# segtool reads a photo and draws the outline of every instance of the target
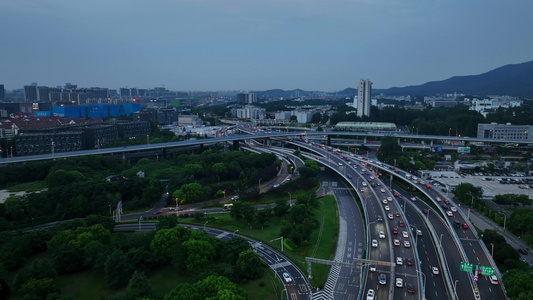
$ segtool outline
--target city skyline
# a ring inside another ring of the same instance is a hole
[[[288,0],[283,2],[239,1],[198,1],[164,0],[147,3],[121,0],[113,1],[92,1],[83,5],[59,0],[29,1],[1,1],[0,6],[0,26],[4,42],[0,50],[0,82],[8,90],[19,89],[33,82],[52,87],[71,82],[83,87],[108,87],[114,89],[127,86],[141,88],[164,86],[169,90],[202,91],[292,89],[315,90],[331,92],[357,86],[358,79],[370,78],[377,89],[421,84],[458,75],[477,75],[504,65],[532,61],[533,40],[525,38],[533,24],[527,13],[533,8],[533,1],[520,0],[505,4],[497,0],[465,2],[459,1],[414,1],[410,2],[354,0],[337,2]]]

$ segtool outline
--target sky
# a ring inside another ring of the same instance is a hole
[[[530,15],[533,10],[533,1],[528,0],[188,0],[0,0],[0,83],[10,90],[35,82],[43,86],[61,86],[68,82],[84,87],[104,87],[115,89],[122,87],[151,88],[161,86],[178,91],[209,91],[285,89],[299,89],[331,92],[357,86],[359,79],[368,78],[373,82],[373,88],[399,87],[446,79],[453,76],[480,74],[501,66],[533,60],[533,19]]]

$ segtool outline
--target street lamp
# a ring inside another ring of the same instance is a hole
[[[262,178],[260,178],[259,181],[258,185],[258,189],[260,189],[260,185],[261,185]]]
[[[460,280],[455,280],[454,285],[454,289],[455,297],[457,300],[458,295],[457,297],[457,292],[456,288],[457,282]]]
[[[239,229],[238,229],[233,232],[233,236],[235,236],[235,233],[239,231]]]
[[[494,257],[493,254],[494,248],[494,244],[492,243],[490,243],[492,247],[491,248],[491,256]]]
[[[503,229],[505,232],[506,224],[506,214],[502,212],[498,211],[497,212],[499,213],[503,215],[504,215],[504,225]]]
[[[443,234],[441,234],[439,240],[439,247],[442,247],[442,240]]]
[[[142,231],[141,226],[141,222],[143,218],[144,217],[140,216],[139,221],[139,231]]]
[[[206,224],[209,222],[207,221],[206,221],[203,226],[204,231],[206,231]]]
[[[415,233],[415,245],[417,245],[418,228],[414,225],[411,225],[412,228],[410,229],[413,230],[413,228],[417,230]]]
[[[288,193],[290,197],[289,201],[289,205],[292,206],[292,196],[290,192],[288,192]]]

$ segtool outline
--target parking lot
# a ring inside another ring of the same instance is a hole
[[[433,182],[433,186],[440,188],[445,194],[447,190],[451,193],[454,187],[462,183],[468,183],[482,188],[484,198],[492,198],[498,194],[523,194],[528,195],[530,199],[533,193],[526,183],[512,184],[501,184],[500,181],[503,178],[518,180],[528,179],[533,180],[533,177],[506,176],[464,175],[459,175],[458,173],[451,171],[426,171],[425,174],[428,174]]]

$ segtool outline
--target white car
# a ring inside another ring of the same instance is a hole
[[[383,208],[387,211],[390,211],[390,207],[387,205]]]
[[[413,201],[416,201],[416,197],[411,197],[412,202]]]
[[[274,184],[273,187],[275,188],[279,187],[279,184]]]
[[[453,213],[450,211],[446,211],[446,213],[449,217],[453,217]]]
[[[373,297],[375,297],[375,293],[373,289],[369,289],[367,293],[367,300],[372,300],[376,299]]]
[[[372,241],[372,246],[373,248],[377,248],[378,246],[378,241],[374,239]]]
[[[362,185],[363,187],[367,187],[367,183],[365,182],[363,182]]]
[[[398,239],[394,239],[394,245],[396,246],[400,246],[400,241]]]
[[[292,281],[292,280],[291,276],[287,273],[286,272],[282,274],[282,276],[285,282],[287,283],[291,283]]]
[[[437,202],[441,202],[442,201],[440,197],[436,197],[436,200]]]
[[[422,231],[420,230],[416,230],[416,232],[418,236],[422,236]]]
[[[400,287],[399,288],[403,287],[403,279],[398,277],[397,279],[396,277],[396,287]]]
[[[494,275],[493,275],[489,277],[490,279],[491,284],[497,285],[498,283],[499,285],[499,282],[496,276]]]
[[[437,267],[432,267],[432,273],[435,275],[439,275],[439,271]]]
[[[388,202],[393,201],[393,198],[389,196],[388,198],[387,196],[387,200],[390,201]]]
[[[404,241],[404,247],[409,248],[410,246],[410,245],[409,241]]]
[[[391,220],[395,218],[394,217],[392,214],[388,214],[388,218]]]
[[[409,236],[407,231],[402,231],[402,234],[404,238],[408,238]]]
[[[383,204],[388,204],[388,201],[385,199],[382,200]]]
[[[397,257],[396,260],[396,264],[398,265],[402,265],[403,263],[403,259],[401,257]]]
[[[386,189],[381,188],[380,191],[383,193],[387,192],[384,190]]]
[[[385,235],[383,231],[380,231],[379,233],[379,237],[382,239],[386,238],[385,237]]]
[[[371,272],[375,272],[376,270],[376,266],[372,264],[370,266],[370,270]]]
[[[457,208],[453,206],[449,208],[451,209],[450,210],[453,212],[457,212]]]

